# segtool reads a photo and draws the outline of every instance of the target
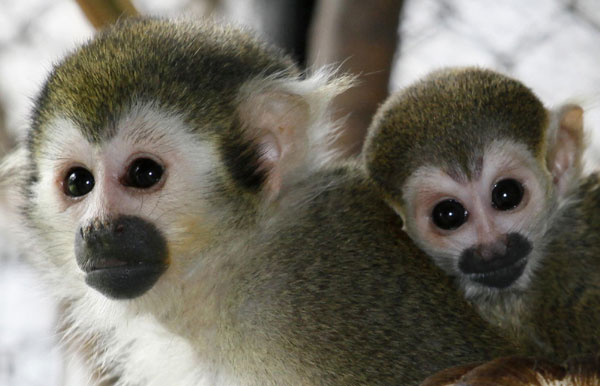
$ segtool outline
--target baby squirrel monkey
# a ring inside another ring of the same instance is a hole
[[[145,19],[120,22],[65,58],[53,69],[36,103],[24,161],[27,172],[21,184],[25,194],[24,217],[33,237],[32,259],[44,274],[54,294],[66,304],[69,329],[64,334],[93,344],[95,363],[119,385],[178,385],[414,384],[441,368],[516,353],[519,349],[499,336],[451,286],[451,280],[433,264],[400,231],[400,220],[377,196],[359,168],[350,165],[323,167],[316,149],[322,141],[316,133],[330,126],[326,105],[348,82],[318,75],[302,78],[286,56],[238,31],[213,25]]]
[[[442,269],[455,278],[469,300],[476,304],[483,316],[516,334],[523,334],[545,353],[563,360],[572,354],[593,353],[600,348],[600,297],[600,243],[597,238],[600,195],[596,176],[582,178],[581,156],[584,149],[582,111],[579,106],[567,105],[554,112],[547,111],[533,92],[516,80],[488,70],[472,68],[438,70],[390,98],[379,111],[370,129],[365,149],[365,158],[369,176],[403,220],[406,232]]]

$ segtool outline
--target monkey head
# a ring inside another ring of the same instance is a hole
[[[24,215],[42,253],[34,260],[67,297],[88,296],[103,299],[134,299],[150,293],[172,295],[185,290],[185,278],[200,269],[209,273],[221,256],[253,228],[264,205],[274,201],[284,186],[284,177],[320,161],[317,156],[306,157],[308,147],[317,147],[321,139],[309,136],[311,130],[325,124],[327,100],[342,89],[325,74],[303,77],[287,56],[240,31],[214,25],[149,19],[121,20],[55,65],[36,102],[27,144]]]
[[[370,176],[382,191],[387,201],[403,219],[407,234],[447,272],[457,278],[468,296],[502,290],[517,290],[525,288],[544,250],[546,232],[553,218],[565,204],[565,197],[580,173],[580,157],[582,149],[582,110],[576,106],[567,106],[555,114],[548,112],[534,94],[520,82],[488,70],[466,68],[440,70],[393,96],[381,107],[370,128],[365,151],[366,164]]]

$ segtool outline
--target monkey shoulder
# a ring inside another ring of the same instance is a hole
[[[599,209],[600,199],[599,178],[598,174],[593,174],[582,181],[570,206],[564,210],[551,233],[551,240],[546,248],[546,255],[537,270],[527,297],[529,323],[534,326],[542,341],[550,345],[553,357],[563,360],[572,355],[586,353],[592,353],[600,350],[600,331],[597,327],[600,319],[600,240],[598,235],[600,230]]]
[[[361,171],[347,166],[323,170],[295,185],[290,200],[282,203],[273,224],[258,236],[257,247],[248,263],[249,272],[239,279],[245,283],[239,294],[241,301],[238,309],[245,313],[243,320],[269,324],[269,341],[276,345],[286,344],[288,358],[292,366],[300,357],[328,368],[340,369],[337,374],[321,374],[321,381],[337,383],[343,374],[358,383],[415,383],[426,375],[455,363],[469,362],[509,352],[500,337],[493,332],[454,288],[451,279],[440,270],[404,235],[397,215],[383,203]],[[481,338],[490,341],[490,345],[480,345]],[[293,350],[303,346],[302,354]]]

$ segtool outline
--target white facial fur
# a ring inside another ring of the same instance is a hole
[[[423,166],[410,176],[403,188],[403,198],[407,208],[405,209],[395,206],[405,220],[407,232],[424,251],[432,257],[438,265],[451,275],[459,277],[468,297],[492,290],[465,277],[458,268],[459,258],[464,250],[478,245],[491,244],[507,233],[518,233],[526,237],[532,244],[533,250],[528,257],[528,262],[524,272],[508,289],[521,289],[526,287],[539,257],[542,246],[542,237],[546,230],[545,224],[550,222],[546,216],[553,203],[551,180],[548,171],[540,168],[539,163],[523,145],[508,141],[495,141],[488,146],[484,153],[480,172],[473,174],[470,180],[465,175],[455,179],[438,168],[430,166]],[[445,199],[453,199],[461,203],[468,212],[467,221],[456,229],[444,230],[436,226],[432,220],[432,212],[435,205]],[[516,208],[504,211],[497,210],[492,205],[491,193],[495,183],[506,178],[514,179],[520,182],[524,189],[523,199]]]
[[[56,254],[65,260],[55,264],[73,264],[72,249],[75,230],[97,218],[114,217],[118,215],[135,215],[152,221],[174,245],[189,239],[185,235],[190,232],[195,233],[200,229],[207,232],[218,219],[207,201],[201,199],[210,195],[214,170],[217,160],[216,152],[210,145],[188,131],[182,119],[175,115],[157,111],[147,106],[137,106],[118,123],[118,133],[105,144],[99,145],[88,143],[74,124],[65,119],[54,120],[47,128],[47,141],[41,149],[38,164],[40,180],[32,190],[35,194],[35,219],[54,229],[49,236],[55,244],[70,248],[66,254]],[[164,173],[161,182],[149,189],[138,189],[124,186],[121,181],[132,161],[141,157],[153,159],[164,167]],[[73,198],[64,194],[63,183],[68,171],[77,165],[86,168],[94,175],[95,187],[85,196]],[[203,224],[194,223],[192,219],[202,219]],[[194,206],[185,204],[194,201]]]
[[[193,384],[216,384],[208,363],[203,363],[185,341],[169,333],[155,319],[180,307],[181,295],[186,289],[185,273],[201,265],[214,266],[214,254],[202,255],[215,238],[214,231],[224,216],[223,208],[215,208],[214,201],[210,201],[215,175],[224,171],[214,169],[220,162],[213,146],[196,134],[191,134],[180,116],[145,105],[134,107],[117,125],[117,134],[105,144],[95,145],[87,142],[73,122],[66,119],[57,119],[47,125],[46,138],[38,157],[39,180],[32,188],[34,203],[32,217],[42,232],[37,232],[44,259],[35,259],[59,298],[71,300],[72,330],[65,336],[81,334],[93,336],[99,333],[105,356],[100,359],[110,361],[127,353],[129,360],[118,365],[120,369],[127,368],[124,380],[142,379],[150,374],[144,365],[153,354],[152,362],[162,361],[161,366],[171,366],[173,372],[188,375]],[[76,263],[74,248],[76,231],[96,218],[113,217],[119,215],[134,215],[152,221],[165,237],[169,246],[169,267],[152,289],[142,297],[125,301],[112,301],[85,284],[83,273]],[[132,161],[140,156],[154,159],[165,168],[160,182],[147,191],[124,186],[120,181]],[[62,185],[68,169],[79,165],[91,171],[95,179],[95,187],[86,195],[75,199],[65,195]],[[162,377],[165,372],[158,372],[149,384],[169,384],[170,380]],[[205,318],[211,318],[211,303],[204,303]],[[159,310],[159,315],[143,313],[147,309]],[[203,275],[199,274],[193,280],[202,279]]]

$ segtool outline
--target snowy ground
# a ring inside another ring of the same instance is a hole
[[[504,1],[440,0],[408,0],[401,28],[401,43],[391,85],[392,90],[402,87],[432,69],[447,65],[480,65],[497,69],[517,77],[532,87],[550,107],[568,100],[578,101],[587,109],[586,118],[589,129],[600,126],[600,3],[596,0],[508,0]],[[53,329],[54,309],[30,268],[20,262],[12,234],[10,221],[0,206],[0,386],[52,386],[61,384],[62,365]],[[31,98],[39,87],[52,63],[73,46],[91,36],[92,30],[71,0],[39,0],[23,2],[0,0],[0,94],[7,109],[9,124],[18,133],[24,129]],[[148,12],[174,14],[184,1],[170,2],[167,9],[160,1],[136,2],[137,7]],[[600,143],[600,136],[594,135],[595,147]],[[600,161],[597,151],[590,155]]]

